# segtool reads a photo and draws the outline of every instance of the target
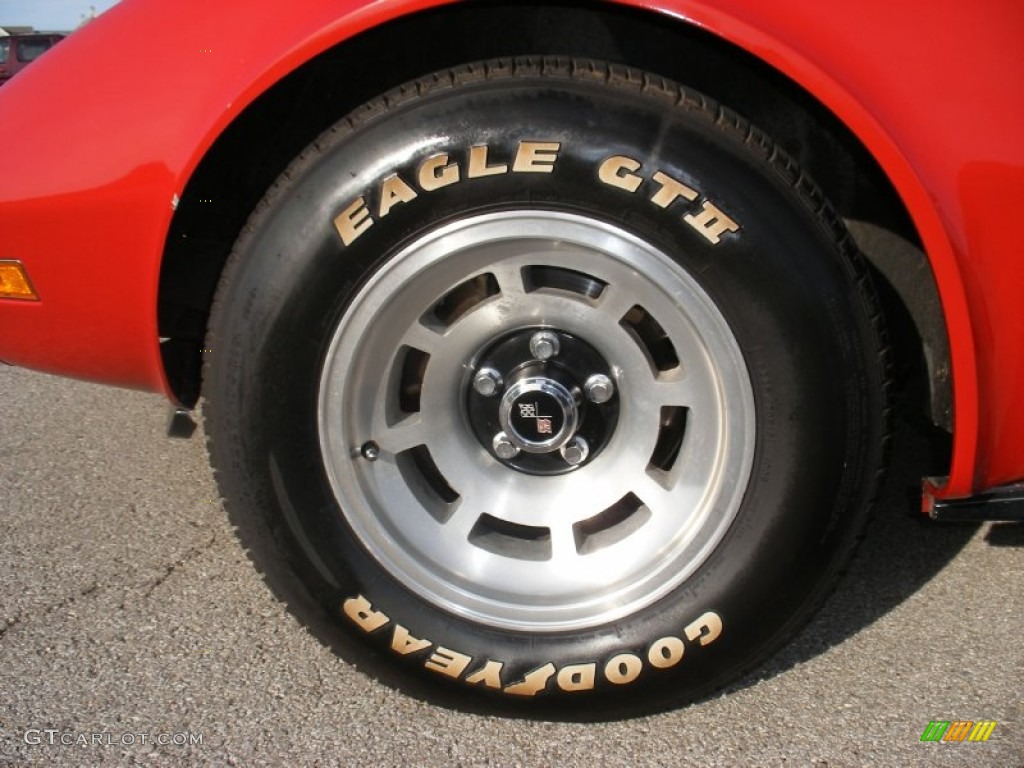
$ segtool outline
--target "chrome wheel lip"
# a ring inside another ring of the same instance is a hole
[[[752,389],[741,351],[723,316],[698,283],[665,253],[615,225],[579,214],[526,210],[473,216],[439,227],[406,246],[374,274],[353,298],[329,342],[320,383],[319,434],[324,466],[342,514],[366,550],[405,587],[446,612],[501,629],[535,632],[578,630],[617,620],[650,606],[693,574],[724,536],[739,510],[753,461],[755,425]],[[501,334],[527,327],[553,327],[589,340],[611,363],[621,407],[617,432],[601,454],[573,472],[553,477],[526,476],[498,463],[473,436],[460,403],[472,381],[473,357]],[[575,528],[626,494],[635,493],[650,514],[632,531],[603,549],[582,553],[573,538]],[[545,560],[489,550],[470,541],[483,513],[523,527],[550,527],[550,554]],[[661,477],[648,464],[657,436],[660,398],[691,391],[687,406],[695,415],[674,470]],[[620,318],[636,303],[652,309],[686,362],[682,372],[656,372]],[[419,322],[436,300],[470,276],[493,273],[501,291],[438,334]],[[526,292],[521,280],[522,269],[529,264],[553,265],[595,274],[613,290],[597,300],[568,297],[555,291]],[[419,443],[427,446],[435,465],[460,498],[441,513],[428,509],[403,474],[400,458]],[[418,414],[398,413],[392,396],[399,349],[429,347]],[[363,460],[359,448],[371,439],[381,447],[377,461]]]

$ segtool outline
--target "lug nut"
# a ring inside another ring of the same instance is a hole
[[[492,442],[492,446],[495,453],[498,457],[504,460],[509,460],[515,457],[519,452],[519,448],[511,442],[506,433],[502,431],[496,434]]]
[[[537,360],[547,360],[557,355],[560,348],[559,339],[555,334],[547,331],[541,331],[534,334],[531,338],[529,344],[530,351]]]
[[[589,447],[585,439],[580,436],[575,436],[571,441],[560,449],[561,457],[571,466],[576,466],[585,461],[589,453]]]
[[[476,392],[481,395],[487,397],[493,396],[501,388],[503,381],[501,375],[493,369],[486,368],[479,371],[475,376],[473,382],[473,386]]]
[[[600,404],[608,402],[612,397],[614,393],[614,385],[612,381],[608,376],[601,374],[594,374],[587,379],[584,385],[584,391],[586,396],[589,401],[596,404]]]

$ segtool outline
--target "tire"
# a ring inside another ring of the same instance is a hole
[[[706,98],[658,77],[591,61],[521,59],[475,64],[433,75],[374,100],[339,123],[296,160],[255,211],[225,270],[211,317],[204,381],[206,429],[222,495],[247,547],[277,593],[323,615],[309,622],[318,636],[369,669],[383,670],[445,702],[573,716],[630,715],[693,700],[746,673],[794,635],[829,593],[860,537],[877,484],[887,440],[885,345],[876,299],[847,232],[809,179],[764,135]]]

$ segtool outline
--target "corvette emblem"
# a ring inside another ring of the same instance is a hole
[[[533,419],[537,435],[553,435],[552,417],[540,414],[538,405],[535,401],[534,403],[518,403],[519,415],[520,419]]]
[[[532,418],[537,419],[538,417],[536,403],[518,403],[519,411],[520,418]]]

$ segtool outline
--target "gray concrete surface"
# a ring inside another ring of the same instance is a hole
[[[903,456],[859,557],[823,611],[792,645],[756,674],[713,699],[656,717],[594,725],[520,721],[462,713],[423,703],[374,682],[325,650],[270,596],[233,537],[217,499],[200,431],[188,442],[165,437],[167,406],[156,396],[111,389],[0,367],[0,510],[0,764],[64,765],[623,766],[1024,766],[1024,531],[1014,526],[933,527],[909,517],[904,490],[919,448],[909,436],[899,438]],[[929,720],[987,719],[999,722],[987,743],[941,744],[919,742]],[[202,744],[173,744],[199,736]]]

